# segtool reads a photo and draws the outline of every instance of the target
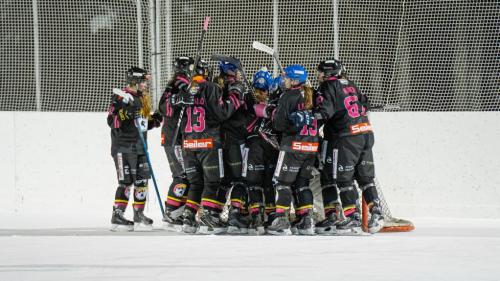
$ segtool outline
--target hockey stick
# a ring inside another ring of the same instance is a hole
[[[134,123],[138,131],[139,136],[141,141],[143,145],[143,147],[152,177],[157,197],[161,212],[162,212],[162,218],[164,215],[164,210],[160,194],[158,188],[155,176],[153,170],[149,155],[147,148],[147,144],[144,138],[138,118],[134,119]],[[123,98],[123,102],[128,104],[133,103],[134,99],[132,95],[120,89],[114,87],[113,92],[114,94],[119,96]]]
[[[221,61],[230,63],[236,66],[241,72],[244,81],[247,85],[248,89],[251,89],[251,84],[247,78],[246,72],[242,65],[240,60],[232,56],[223,55],[214,53],[211,57],[211,60],[216,61]]]
[[[134,122],[137,128],[139,136],[143,145],[143,147],[149,167],[153,181],[161,212],[162,212],[162,217],[164,217],[165,212],[163,206],[162,200],[159,192],[158,187],[151,162],[147,146],[147,144],[144,138],[139,120],[139,118],[136,118]]]
[[[123,98],[123,102],[128,104],[129,102],[134,101],[134,99],[132,95],[118,88],[113,88],[113,92],[114,94],[119,96]]]
[[[254,41],[252,45],[252,47],[256,49],[267,53],[271,55],[275,60],[281,72],[285,72],[284,71],[283,67],[278,57],[277,51],[276,51],[270,47],[260,42],[256,41]]]
[[[202,45],[204,38],[205,34],[208,30],[209,20],[210,22],[210,17],[206,16],[204,20],[203,27],[203,28],[200,39],[198,43],[197,54],[196,52],[195,67],[200,62],[201,56]],[[177,122],[176,127],[172,141],[172,147],[175,147],[177,140],[184,113],[186,107],[187,106],[183,105],[180,112],[178,121]]]

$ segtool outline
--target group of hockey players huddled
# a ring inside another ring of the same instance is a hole
[[[113,95],[107,120],[111,130],[112,147],[111,151],[116,167],[118,180],[111,222],[113,231],[124,230],[152,229],[153,220],[143,214],[151,171],[148,163],[145,148],[141,142],[140,133],[146,138],[147,130],[161,126],[161,139],[173,176],[164,205],[163,225],[169,230],[187,233],[216,234],[233,234],[312,235],[361,234],[361,217],[358,205],[358,186],[361,190],[371,215],[367,226],[370,233],[378,232],[385,224],[374,180],[374,165],[372,151],[374,137],[367,114],[369,107],[368,99],[347,76],[342,62],[334,59],[322,61],[317,67],[318,89],[312,88],[306,69],[300,65],[291,65],[284,68],[280,76],[273,78],[265,67],[254,74],[251,82],[247,81],[241,66],[233,61],[219,61],[219,76],[212,78],[211,69],[206,61],[189,57],[177,57],[173,66],[174,72],[153,115],[148,86],[149,75],[144,69],[133,67],[127,71],[128,85],[121,90],[127,95]],[[309,186],[313,169],[319,169],[325,219],[315,222],[313,216],[313,194]],[[133,194],[133,221],[127,220],[124,216],[130,194]],[[221,216],[225,205],[229,206],[227,216]],[[289,215],[293,205],[294,216]]]

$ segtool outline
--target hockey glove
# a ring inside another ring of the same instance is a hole
[[[148,130],[155,128],[160,127],[161,123],[162,123],[163,119],[162,115],[157,111],[155,113],[151,115],[151,117],[148,121]]]
[[[296,111],[289,115],[289,121],[294,125],[298,132],[300,130],[305,126],[303,125],[311,126],[314,118],[310,112],[306,111],[302,110],[304,111]]]
[[[187,91],[187,90],[189,87],[190,82],[188,78],[181,76],[176,76],[175,79],[174,83],[174,87],[175,87],[182,91]]]

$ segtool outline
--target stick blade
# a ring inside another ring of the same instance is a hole
[[[241,69],[241,61],[235,57],[224,55],[214,53],[213,55],[212,53],[211,60],[214,61],[221,61],[230,63],[236,66]]]
[[[274,50],[270,47],[260,42],[256,41],[255,40],[252,44],[252,47],[256,49],[267,53],[271,55],[274,55]]]

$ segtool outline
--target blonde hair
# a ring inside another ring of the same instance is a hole
[[[142,93],[141,100],[141,115],[148,118],[149,119],[151,118],[151,114],[152,106],[151,97],[148,90],[144,90]]]
[[[267,102],[268,98],[268,93],[260,89],[255,89],[253,95],[256,101],[260,103],[262,103]]]
[[[308,86],[303,86],[305,102],[305,109],[307,110],[311,110],[313,107],[313,88]]]

